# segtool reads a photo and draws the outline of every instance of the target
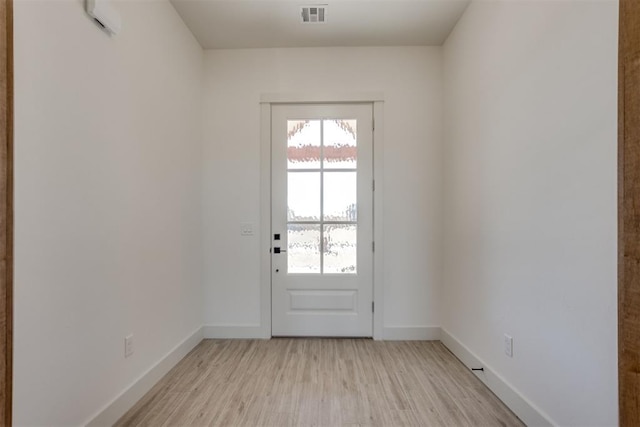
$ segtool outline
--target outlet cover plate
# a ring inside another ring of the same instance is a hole
[[[127,358],[133,355],[134,350],[133,345],[133,334],[131,334],[125,337],[125,358]]]
[[[513,339],[510,335],[504,334],[504,349],[505,355],[512,358],[513,356]]]

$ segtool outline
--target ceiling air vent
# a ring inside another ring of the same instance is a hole
[[[301,11],[302,23],[325,23],[326,13],[326,5],[312,5],[308,6],[302,6]]]

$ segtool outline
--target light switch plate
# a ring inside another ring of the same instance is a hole
[[[251,223],[241,223],[241,235],[244,236],[252,236],[254,235],[253,224]]]

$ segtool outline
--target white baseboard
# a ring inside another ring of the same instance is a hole
[[[529,401],[519,392],[478,357],[455,337],[443,328],[441,330],[441,342],[465,365],[469,368],[476,367],[483,367],[483,371],[474,371],[477,377],[510,409],[528,426],[553,426],[558,424],[553,422],[546,414]]]
[[[259,325],[206,325],[203,327],[204,333],[203,335],[205,339],[267,339],[271,338],[271,334]],[[409,326],[397,327],[384,327],[382,340],[440,340],[440,327],[421,327]]]
[[[259,325],[205,325],[203,328],[203,335],[205,339],[268,339],[272,336]]]
[[[433,326],[391,326],[389,327],[384,327],[382,339],[391,341],[404,340],[440,340],[440,334],[441,328]]]
[[[233,339],[268,339],[271,335],[258,325],[207,325],[197,329],[136,380],[111,402],[83,425],[90,426],[111,426],[121,417],[172,368],[204,338]],[[431,326],[417,327],[413,326],[405,327],[383,327],[383,340],[439,340],[467,367],[483,367],[484,371],[475,375],[491,390],[528,426],[552,426],[557,425],[542,411],[530,402],[455,337],[443,328]]]
[[[170,351],[159,361],[137,379],[110,403],[108,404],[87,422],[83,425],[90,426],[112,426],[120,418],[132,407],[167,373],[203,339],[203,328],[199,327],[185,339]]]

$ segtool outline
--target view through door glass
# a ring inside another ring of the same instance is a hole
[[[373,257],[371,248],[373,228],[372,159],[372,105],[279,105],[272,108],[272,335],[280,336],[372,336]]]
[[[357,119],[330,119],[326,120],[287,120],[288,209],[287,214],[288,252],[288,273],[313,274],[330,274],[334,273],[357,274]]]

